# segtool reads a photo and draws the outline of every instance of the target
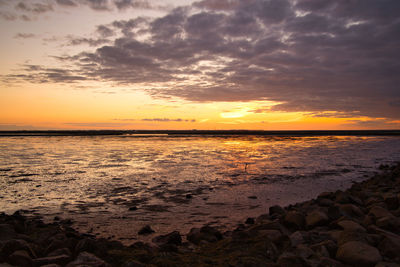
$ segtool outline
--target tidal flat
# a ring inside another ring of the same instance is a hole
[[[208,224],[224,232],[233,229],[250,217],[255,217],[266,212],[273,205],[285,206],[317,197],[320,192],[348,189],[354,182],[361,181],[373,176],[380,164],[391,164],[400,159],[400,138],[395,136],[216,136],[121,136],[5,136],[0,138],[0,210],[10,215],[16,211],[27,216],[40,216],[49,224],[55,217],[72,220],[74,229],[102,238],[116,240],[126,245],[139,241],[150,242],[155,236],[169,233],[176,230],[185,235],[193,228]],[[149,224],[155,232],[148,235],[138,235],[139,230]]]

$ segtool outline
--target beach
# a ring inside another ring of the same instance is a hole
[[[151,243],[136,242],[126,247],[119,242],[105,239],[96,239],[93,235],[86,233],[79,233],[71,227],[71,221],[54,218],[54,222],[46,224],[39,218],[27,218],[17,212],[12,215],[1,214],[0,218],[1,254],[1,261],[16,266],[196,266],[375,266],[397,266],[400,262],[400,165],[380,165],[380,173],[365,181],[353,184],[348,190],[322,193],[315,199],[284,207],[272,206],[267,214],[262,214],[255,218],[249,218],[233,230],[222,232],[216,228],[208,225],[191,229],[189,233],[181,233],[174,231],[168,234],[154,237]],[[140,230],[142,235],[148,234],[152,232],[151,225]]]

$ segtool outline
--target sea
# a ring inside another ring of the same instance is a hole
[[[189,134],[179,135],[157,134],[121,134],[117,135],[64,136],[52,135],[26,136],[16,135],[0,136],[0,211],[9,214],[19,211],[27,216],[42,217],[47,222],[59,219],[71,219],[73,228],[79,231],[129,244],[139,241],[149,241],[156,236],[177,230],[184,236],[193,228],[208,224],[223,230],[233,229],[246,220],[268,212],[268,208],[273,205],[283,206],[315,198],[320,192],[342,190],[379,172],[379,166],[390,165],[400,161],[400,136],[336,136],[332,135],[314,136],[280,135],[207,135]],[[156,233],[146,236],[138,235],[138,230],[148,224]]]

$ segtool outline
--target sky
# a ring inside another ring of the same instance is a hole
[[[0,0],[0,130],[87,129],[239,129],[265,130],[400,129],[400,0]]]

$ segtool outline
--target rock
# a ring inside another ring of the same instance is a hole
[[[296,229],[303,229],[303,228],[305,224],[305,218],[303,214],[297,211],[290,211],[288,212],[287,212],[284,218],[284,223],[290,227],[294,227]]]
[[[0,240],[9,240],[15,238],[17,234],[15,231],[13,226],[8,224],[0,224]]]
[[[152,241],[158,245],[166,245],[168,244],[179,245],[182,243],[182,239],[180,234],[178,231],[174,231],[170,233],[165,235],[161,235],[154,238],[153,239]]]
[[[282,207],[278,205],[274,205],[274,206],[269,207],[269,214],[272,216],[283,215],[285,214],[285,210]]]
[[[185,197],[187,199],[191,199],[194,197],[190,194],[186,194]]]
[[[327,207],[333,206],[335,202],[329,199],[325,198],[320,198],[316,200],[318,201],[317,202],[320,206]]]
[[[135,206],[131,206],[133,207],[129,207],[129,211],[136,211],[138,208]]]
[[[345,230],[349,231],[353,231],[366,232],[366,229],[359,224],[353,221],[349,220],[344,220],[340,221],[336,224]]]
[[[360,266],[373,266],[377,263],[383,259],[377,249],[362,242],[356,241],[351,241],[339,246],[336,256],[337,259],[344,262],[348,264]]]
[[[385,235],[384,239],[379,243],[378,247],[380,251],[381,251],[383,255],[391,258],[395,258],[399,259],[400,257],[400,238],[393,235]]]
[[[313,211],[306,215],[306,224],[307,228],[314,228],[312,227],[323,225],[327,223],[329,219],[327,215],[324,212],[315,210],[317,211]]]
[[[394,194],[385,194],[384,197],[384,201],[387,206],[389,210],[397,210],[395,209],[399,208],[399,198]]]
[[[64,265],[69,262],[71,258],[69,255],[66,255],[62,254],[64,255],[51,256],[34,259],[33,262],[35,266],[39,266],[51,264],[55,264]]]
[[[339,205],[339,210],[343,216],[350,218],[360,219],[364,218],[365,215],[364,214],[358,207],[352,204],[342,204],[344,205]]]
[[[321,242],[310,246],[311,250],[312,249],[318,254],[322,256],[329,257],[335,257],[338,248],[335,242],[331,240],[326,240]],[[328,255],[326,255],[326,252],[328,252]]]
[[[307,259],[308,259],[315,254],[313,250],[308,247],[309,246],[302,244],[300,244],[295,248],[294,253],[299,256],[306,260]],[[328,255],[329,257],[329,254]]]
[[[257,199],[257,196],[248,196],[249,199]]]
[[[48,264],[40,266],[41,267],[61,267],[61,265],[55,264]]]
[[[399,267],[399,264],[395,263],[385,262],[379,262],[379,263],[374,266],[377,267]]]
[[[91,267],[109,267],[109,265],[104,261],[92,254],[87,252],[82,252],[78,255],[77,259],[70,263],[65,266],[70,267],[76,267],[80,266]]]
[[[96,251],[96,241],[92,239],[88,238],[84,238],[84,239],[79,240],[75,247],[75,253],[78,254],[81,252],[85,251],[88,252],[92,252]],[[62,246],[61,249],[63,248]],[[54,251],[53,249],[52,251]]]
[[[155,232],[149,225],[147,225],[143,227],[138,231],[139,236],[140,235],[146,235],[151,234]]]
[[[302,233],[299,231],[297,231],[295,232],[289,236],[291,243],[292,246],[295,247],[299,245],[300,244],[304,243],[304,239]]]
[[[52,256],[65,255],[70,256],[72,255],[71,251],[67,248],[60,248],[62,249],[57,249],[47,254],[49,255],[46,256]]]
[[[17,250],[10,255],[8,259],[10,259],[7,261],[13,265],[21,267],[28,267],[32,266],[32,260],[27,251],[23,250]]]
[[[335,260],[327,257],[321,257],[319,260],[319,262],[318,267],[340,267],[345,266],[340,262]]]
[[[332,192],[323,192],[319,194],[317,198],[318,199],[329,199],[331,200],[335,198],[335,194]]]
[[[260,230],[259,233],[260,235],[265,236],[273,242],[277,242],[282,236],[282,233],[278,230]]]
[[[133,260],[128,260],[130,261],[126,262],[121,266],[124,267],[146,267],[146,265],[140,262]]]
[[[4,256],[8,256],[12,254],[12,253],[16,251],[21,250],[28,252],[29,256],[32,257],[36,257],[36,254],[29,244],[29,243],[24,240],[17,239],[13,239],[6,242],[5,242],[1,250],[2,255]]]
[[[190,231],[187,235],[187,240],[195,244],[199,244],[203,241],[208,242],[215,242],[221,239],[222,239],[222,234],[216,229],[210,226],[204,226],[201,228],[192,228]]]
[[[298,267],[305,266],[303,267],[308,266],[307,262],[301,257],[294,254],[285,252],[278,258],[277,264],[280,266],[294,266]]]
[[[393,215],[386,209],[382,207],[377,205],[373,205],[370,209],[368,215],[372,215],[374,218],[379,219],[385,217],[393,217]]]
[[[255,222],[254,218],[247,218],[245,222],[245,224],[254,224]]]
[[[397,218],[393,216],[385,216],[387,217],[383,217],[377,220],[376,221],[376,225],[381,228],[387,230],[394,232],[399,232],[400,230],[400,220]]]
[[[366,234],[358,231],[354,231],[344,230],[345,231],[341,231],[338,237],[337,241],[338,245],[341,245],[351,241],[354,241],[367,242],[367,239]]]

